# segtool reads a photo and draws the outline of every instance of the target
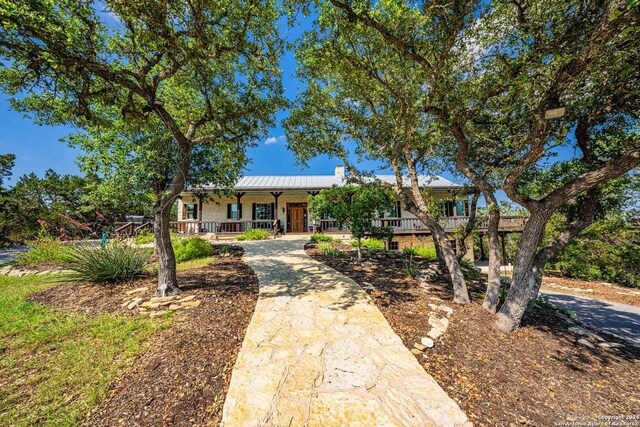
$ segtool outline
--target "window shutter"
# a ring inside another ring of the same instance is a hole
[[[185,220],[187,219],[187,205],[183,203],[182,204],[182,219]]]
[[[401,218],[401,203],[402,202],[398,201],[396,203],[396,216],[399,218]]]
[[[275,207],[275,203],[272,202],[271,205],[271,220],[275,220],[276,216]]]
[[[238,219],[241,219],[242,217],[242,205],[240,202],[238,205]]]
[[[256,221],[256,203],[252,203],[252,220]]]
[[[227,219],[231,219],[232,205],[233,204],[229,203],[227,205]]]
[[[199,206],[198,204],[194,204],[194,212],[193,219],[196,220],[198,219],[198,210]]]

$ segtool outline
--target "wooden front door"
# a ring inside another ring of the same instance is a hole
[[[300,233],[304,231],[304,207],[290,207],[291,228],[290,232],[296,233],[296,232]]]

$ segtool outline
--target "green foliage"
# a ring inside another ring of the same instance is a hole
[[[342,255],[343,252],[334,246],[329,242],[320,242],[317,247],[321,251],[323,255],[330,256],[338,256]]]
[[[138,244],[146,244],[153,243],[154,241],[154,235],[152,231],[146,230],[140,230],[137,234],[135,238],[135,243]]]
[[[323,215],[334,219],[340,227],[347,226],[354,237],[361,238],[370,233],[380,232],[380,227],[376,227],[373,223],[381,214],[393,208],[393,195],[390,190],[374,186],[344,186],[321,190],[319,194],[310,199],[309,209],[317,216]]]
[[[115,241],[102,248],[98,246],[80,245],[70,247],[69,263],[67,268],[74,271],[73,279],[97,283],[110,284],[136,278],[142,276],[150,256],[149,252],[128,245],[124,243]]]
[[[239,235],[235,238],[239,241],[243,241],[248,240],[248,241],[259,240],[265,240],[271,238],[271,233],[265,230],[261,229],[248,229]]]
[[[384,241],[372,238],[367,238],[369,239],[362,239],[361,242],[361,246],[368,249],[385,249],[386,246]],[[357,247],[357,240],[353,239],[355,240],[351,240],[350,244],[355,247],[356,245]]]
[[[316,242],[333,242],[339,240],[337,239],[336,239],[331,236],[320,233],[316,233],[318,234],[313,234],[311,237],[311,241]]]
[[[177,240],[172,242],[176,260],[178,263],[194,259],[207,257],[212,255],[213,249],[212,245],[204,239],[197,237],[191,237]]]
[[[435,248],[429,247],[417,247],[407,247],[403,250],[404,254],[417,256],[431,260],[437,260],[437,256]]]
[[[596,280],[612,282],[631,287],[640,287],[640,231],[627,223],[621,218],[617,217],[604,220],[594,223],[575,239],[569,243],[562,253],[548,264],[547,268],[560,271],[564,276],[586,280]]]
[[[40,233],[39,237],[35,240],[28,242],[30,250],[21,254],[16,261],[18,265],[32,268],[41,265],[52,265],[61,266],[70,263],[70,253],[71,247],[67,244],[48,236],[44,233]]]
[[[69,314],[38,304],[25,301],[25,296],[56,284],[54,277],[37,275],[19,278],[0,276],[0,342],[4,348],[0,372],[0,425],[22,426],[41,425],[74,426],[82,423],[86,414],[107,399],[109,387],[135,360],[136,356],[147,348],[147,340],[153,333],[166,324],[145,317],[102,315],[97,317]]]
[[[405,252],[405,256],[402,259],[405,273],[410,277],[416,279],[420,271],[414,262],[414,254],[410,252]]]
[[[465,280],[474,280],[481,279],[482,275],[475,266],[475,264],[470,260],[466,258],[463,258],[459,261]]]
[[[224,254],[229,253],[230,249],[230,246],[226,244],[219,246],[219,252],[220,254]]]

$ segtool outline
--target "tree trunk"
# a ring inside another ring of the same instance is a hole
[[[361,237],[357,237],[357,258],[358,262],[361,262],[362,258],[361,243]]]
[[[166,205],[162,209],[162,203],[157,203],[154,213],[154,228],[155,246],[157,249],[159,258],[158,287],[159,291],[166,286],[166,295],[170,295],[180,293],[178,286],[176,272],[176,260],[170,237],[170,218],[171,204]]]
[[[487,228],[488,244],[488,277],[486,294],[482,305],[484,309],[494,313],[497,309],[501,287],[500,280],[500,265],[499,237],[498,233],[500,217],[500,211],[497,203],[489,202],[487,207],[488,215],[488,224]]]
[[[434,237],[442,257],[451,277],[454,293],[454,303],[465,304],[470,302],[468,291],[462,270],[451,245],[443,228],[435,221],[429,217],[422,215],[421,220],[429,229]]]
[[[515,260],[512,278],[512,284],[505,301],[498,313],[497,327],[506,332],[510,332],[518,328],[529,303],[533,299],[536,286],[536,274],[542,274],[536,271],[538,268],[535,264],[537,250],[542,238],[545,227],[551,215],[548,209],[543,208],[532,211],[523,231]]]

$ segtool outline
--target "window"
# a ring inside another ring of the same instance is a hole
[[[451,217],[455,216],[456,205],[454,201],[447,201],[443,202],[443,213],[445,217]]]
[[[457,216],[459,217],[464,216],[468,216],[469,210],[468,204],[464,201],[460,200],[461,201],[447,201],[443,202],[443,213],[445,217],[452,217]]]
[[[390,218],[400,218],[401,216],[401,205],[399,201],[394,202],[394,208],[387,212],[386,216]]]
[[[183,219],[196,220],[198,215],[198,205],[196,204],[185,204],[183,210],[184,208],[183,215]]]
[[[388,244],[388,249],[391,250],[399,250],[399,242],[397,241],[390,241]]]
[[[227,205],[227,218],[230,219],[239,219],[240,217],[240,212],[239,205],[236,203],[231,203]]]
[[[271,203],[267,203],[263,204],[259,203],[255,205],[255,220],[271,220],[273,217],[273,207]]]
[[[457,243],[457,241],[452,239],[453,240],[449,240],[449,242],[451,245],[452,249],[455,254],[458,254]]]

